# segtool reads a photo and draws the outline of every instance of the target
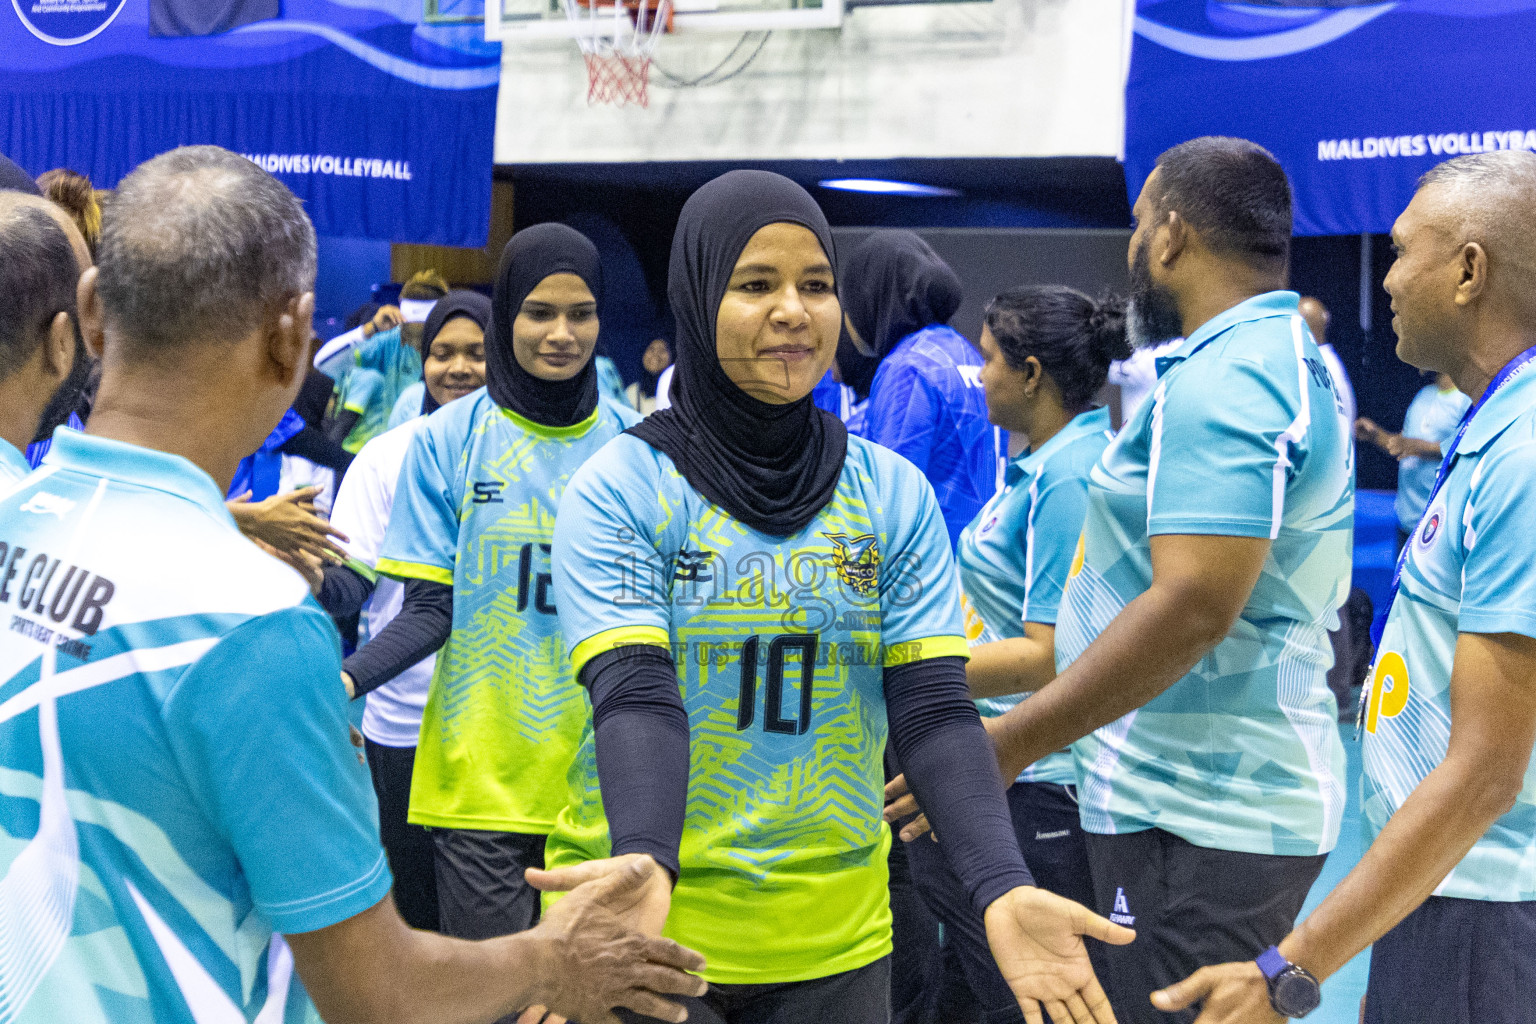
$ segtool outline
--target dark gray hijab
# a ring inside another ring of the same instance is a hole
[[[512,326],[525,299],[547,277],[562,273],[573,273],[584,281],[599,304],[602,299],[602,277],[598,251],[591,241],[575,230],[560,223],[542,223],[517,232],[504,249],[493,294],[492,329],[487,332],[486,351],[487,389],[495,403],[539,424],[556,427],[571,426],[591,416],[598,402],[597,374],[594,362],[590,357],[579,373],[565,381],[544,381],[525,370],[514,356]]]
[[[821,209],[803,188],[779,174],[755,170],[735,170],[715,179],[693,194],[684,206],[674,238],[669,267],[668,294],[677,327],[677,363],[671,387],[672,404],[628,431],[669,456],[683,476],[703,496],[749,527],[780,538],[800,531],[831,500],[846,457],[847,432],[839,419],[815,407],[809,395],[793,403],[774,405],[752,397],[732,383],[718,361],[716,341],[717,314],[739,256],[757,230],[774,223],[796,223],[814,232],[833,267],[836,257],[829,225]]]

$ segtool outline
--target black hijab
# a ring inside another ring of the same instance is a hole
[[[873,232],[852,250],[842,264],[840,284],[845,313],[861,339],[882,358],[905,337],[929,325],[946,323],[961,305],[964,288],[954,271],[914,232],[903,230],[886,230]]]
[[[787,536],[804,528],[831,499],[847,455],[847,433],[840,420],[814,406],[809,395],[796,402],[776,406],[751,397],[731,382],[718,361],[716,342],[716,317],[738,258],[756,231],[773,223],[794,223],[812,230],[834,267],[835,255],[830,229],[823,212],[804,189],[781,175],[757,170],[734,170],[696,190],[684,206],[674,238],[669,269],[668,296],[677,327],[676,366],[671,387],[671,407],[655,413],[628,431],[669,456],[680,472],[698,492],[747,526],[773,536]]]
[[[519,364],[513,351],[512,326],[525,299],[546,277],[567,272],[581,277],[599,303],[602,297],[602,278],[598,250],[584,235],[561,223],[544,223],[521,230],[508,242],[502,256],[492,299],[493,313],[486,346],[487,388],[496,404],[537,423],[557,427],[575,425],[593,414],[598,402],[596,363],[590,357],[579,373],[566,381],[547,381],[532,375]]]
[[[491,300],[478,292],[466,290],[454,290],[436,302],[423,327],[420,352],[424,364],[436,337],[451,320],[458,318],[470,319],[488,334],[491,317]],[[425,386],[421,411],[423,415],[429,414],[441,406]]]

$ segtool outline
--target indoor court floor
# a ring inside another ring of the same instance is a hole
[[[1330,855],[1303,908],[1302,918],[1311,913],[1359,860],[1363,851],[1360,815],[1360,745],[1354,741],[1354,726],[1352,721],[1339,726],[1348,761],[1347,778],[1348,799],[1338,845]],[[1368,949],[1356,957],[1323,984],[1323,1004],[1307,1018],[1309,1024],[1358,1024],[1360,1001],[1366,989],[1370,953]]]

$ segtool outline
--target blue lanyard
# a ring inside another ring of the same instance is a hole
[[[1387,608],[1389,614],[1400,588],[1402,576],[1413,540],[1418,536],[1424,516],[1428,514],[1445,482],[1456,458],[1458,448],[1478,412],[1522,367],[1536,357],[1536,345],[1524,351],[1503,367],[1490,383],[1476,403],[1464,414],[1457,431],[1443,458],[1419,521],[1399,555],[1392,580]],[[1372,627],[1372,645],[1379,645],[1386,620],[1384,616],[1379,626]]]
[[[1536,345],[1525,350],[1503,367],[1490,383],[1476,403],[1464,414],[1456,433],[1445,453],[1419,521],[1405,543],[1399,555],[1391,583],[1386,613],[1372,625],[1371,636],[1373,647],[1379,648],[1386,623],[1398,595],[1411,546],[1420,534],[1424,517],[1428,515],[1451,470],[1460,444],[1478,412],[1519,370],[1536,357]],[[1369,675],[1363,687],[1358,707],[1355,734],[1357,741],[1361,735],[1372,687]]]

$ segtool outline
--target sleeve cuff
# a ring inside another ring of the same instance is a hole
[[[671,648],[670,633],[662,627],[650,625],[635,625],[608,629],[597,633],[574,645],[571,650],[570,657],[573,673],[579,675],[585,664],[597,655],[626,646],[641,645],[659,646],[670,652]],[[629,851],[634,852],[651,852],[647,851]]]
[[[986,910],[991,904],[1011,890],[1023,886],[1033,887],[1036,883],[1026,866],[1021,865],[1006,872],[993,879],[989,880],[978,889],[973,898],[973,904],[978,914],[984,915]]]
[[[1231,536],[1270,539],[1273,524],[1272,518],[1226,518],[1218,516],[1154,516],[1149,519],[1148,536],[1170,535]]]
[[[404,580],[418,579],[450,586],[454,585],[454,575],[452,569],[427,564],[380,558],[375,567],[375,573]]]
[[[969,660],[969,645],[963,636],[935,636],[886,645],[883,658],[883,666],[887,668],[935,658],[956,657]]]
[[[259,909],[275,930],[283,935],[316,931],[344,921],[374,906],[387,896],[394,884],[384,853],[380,850],[378,858],[368,872],[358,879],[323,894],[275,905],[258,904]]]
[[[1491,635],[1495,634],[1510,633],[1536,638],[1536,616],[1525,610],[1468,609],[1462,608],[1458,616],[1457,632]]]

